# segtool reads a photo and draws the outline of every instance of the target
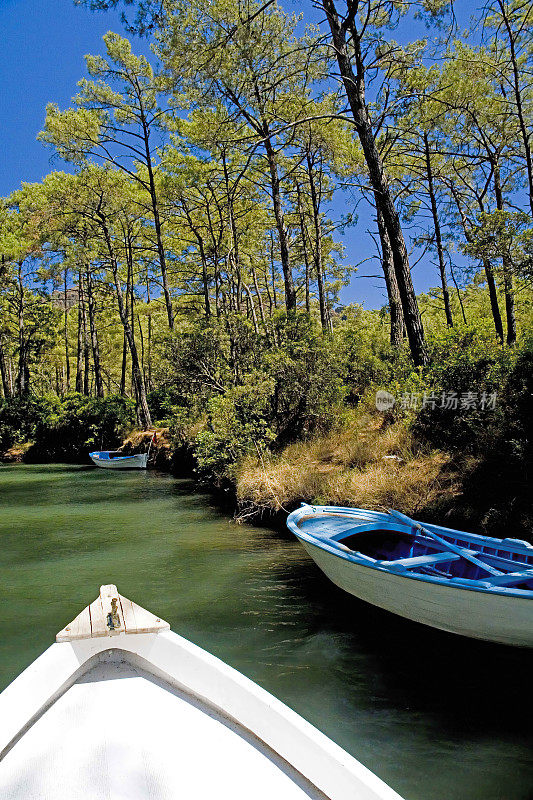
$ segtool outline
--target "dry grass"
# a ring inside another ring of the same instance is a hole
[[[150,453],[151,453],[150,462],[156,464],[159,468],[164,468],[170,465],[172,457],[172,444],[169,428],[159,428],[154,430],[143,431],[139,430],[133,431],[123,443],[120,449],[124,452],[128,454],[136,452],[146,452],[151,442]]]
[[[452,496],[459,491],[458,481],[450,468],[449,456],[439,452],[424,452],[417,446],[403,424],[398,423],[384,427],[380,415],[360,414],[327,436],[289,446],[278,456],[264,460],[250,459],[241,466],[237,482],[238,500],[244,516],[251,512],[289,510],[301,501],[328,505],[357,506],[380,509],[397,506],[407,513],[414,513],[432,504],[445,494]]]
[[[0,455],[0,461],[7,463],[22,463],[25,455],[32,446],[33,442],[25,442],[14,445]]]

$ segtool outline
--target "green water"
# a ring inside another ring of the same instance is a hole
[[[122,593],[166,619],[173,629],[225,660],[287,703],[387,781],[408,800],[533,800],[533,708],[532,695],[533,659],[532,654],[464,640],[413,625],[362,604],[331,585],[288,534],[233,524],[218,512],[206,496],[196,493],[190,483],[152,472],[111,473],[100,469],[57,466],[0,466],[0,687],[4,686],[52,642],[56,633],[96,596],[101,583],[116,583]]]

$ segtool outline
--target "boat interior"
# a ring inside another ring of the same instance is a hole
[[[291,800],[326,800],[325,796],[284,760],[251,733],[195,697],[173,688],[165,681],[118,657],[97,663],[84,674],[33,723],[2,760],[0,775],[0,797],[10,800],[160,800],[171,798],[218,798],[222,800],[270,800],[275,797]]]
[[[501,548],[484,546],[470,540],[465,533],[465,539],[448,537],[450,544],[461,550],[463,554],[449,550],[442,544],[418,532],[416,536],[405,526],[392,524],[389,529],[362,519],[358,525],[356,520],[323,520],[309,526],[309,519],[302,527],[322,539],[327,528],[329,533],[328,540],[332,545],[338,544],[342,550],[348,549],[356,554],[372,560],[377,565],[397,570],[435,577],[487,583],[491,585],[531,591],[533,587],[533,555],[521,554],[504,548],[504,540]],[[473,556],[480,561],[487,564],[491,570],[486,570],[463,556]],[[501,573],[494,576],[490,571]]]

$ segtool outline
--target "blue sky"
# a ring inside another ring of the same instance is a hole
[[[103,48],[101,38],[108,29],[123,33],[119,12],[93,13],[74,5],[73,0],[0,0],[0,30],[4,36],[0,53],[0,134],[1,138],[0,193],[5,196],[18,187],[22,181],[37,182],[53,168],[63,168],[60,162],[50,162],[51,152],[35,139],[42,126],[47,102],[56,102],[63,108],[69,105],[78,81],[84,74],[84,54],[101,52]],[[380,268],[375,261],[364,266],[342,294],[343,302],[361,302],[369,308],[382,306],[386,300],[383,282],[377,278],[366,278],[364,274],[379,274]],[[374,254],[373,243],[366,231],[372,221],[361,212],[358,226],[349,230],[341,240],[345,246],[347,263],[357,263]],[[429,263],[414,268],[413,276],[417,290],[422,291],[437,283],[437,274]],[[335,202],[333,212],[339,214],[350,210],[347,196],[339,196]],[[473,0],[459,0],[463,12],[473,8]],[[302,5],[290,1],[283,4],[287,10],[301,10]],[[136,42],[136,50],[147,52],[147,42]],[[306,0],[310,10],[312,0]]]

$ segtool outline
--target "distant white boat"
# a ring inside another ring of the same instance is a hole
[[[227,665],[169,630],[168,624],[120,595],[114,585],[102,586],[99,597],[57,635],[57,640],[0,695],[0,797],[13,800],[177,800],[183,798],[230,800],[303,800],[401,800],[396,793],[360,763],[275,698]]]
[[[148,453],[142,453],[130,455],[125,455],[120,451],[96,451],[89,453],[90,458],[96,466],[107,469],[146,469],[149,455]]]

